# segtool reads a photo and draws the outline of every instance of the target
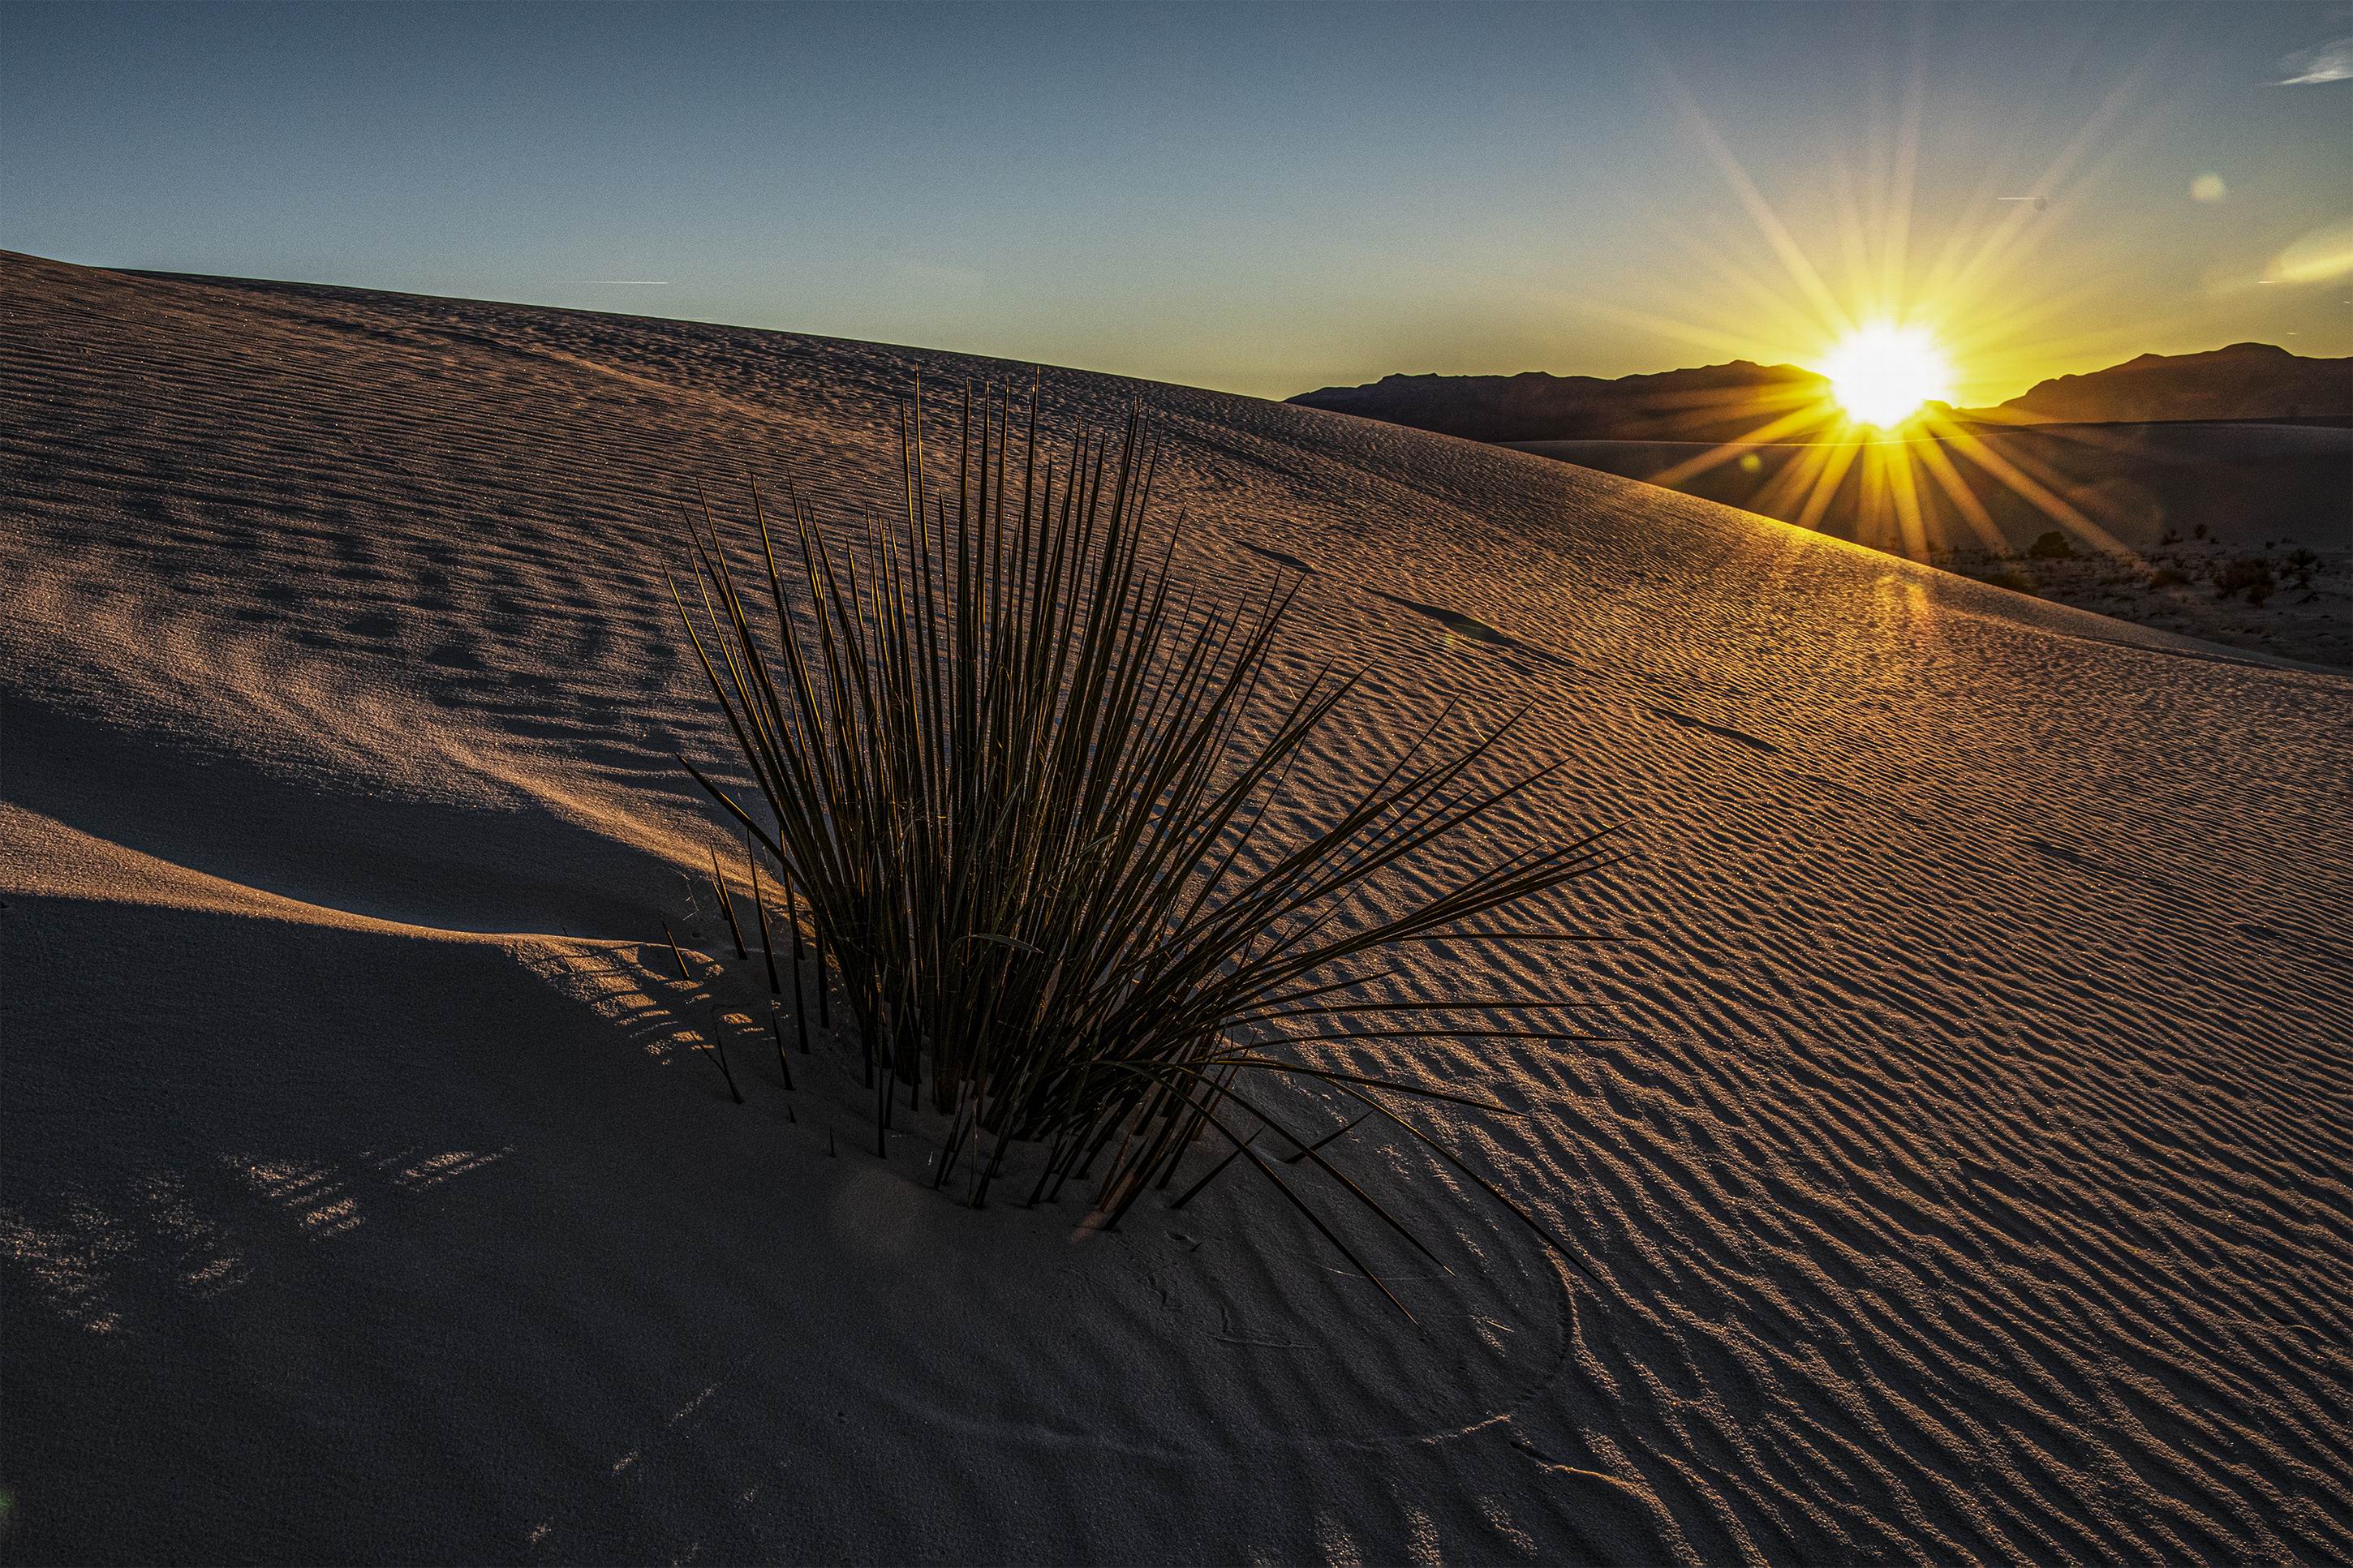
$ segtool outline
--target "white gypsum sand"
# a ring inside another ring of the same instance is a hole
[[[1144,404],[1167,444],[1195,579],[1255,584],[1287,557],[1310,572],[1284,666],[1377,664],[1314,755],[1311,784],[1359,786],[1446,700],[1487,721],[1534,704],[1501,767],[1570,763],[1498,828],[1537,843],[1622,821],[1637,858],[1571,891],[1578,914],[1638,943],[1417,950],[1394,994],[1590,991],[1614,1042],[1433,1041],[1345,1053],[1359,1068],[1495,1085],[1527,1118],[1413,1112],[1580,1248],[1598,1289],[1463,1184],[1369,1124],[1331,1149],[1436,1238],[1446,1275],[1356,1223],[1420,1322],[1407,1325],[1265,1187],[1231,1170],[1183,1212],[1145,1201],[1114,1237],[1082,1229],[1084,1199],[969,1212],[928,1188],[922,1127],[876,1159],[845,1047],[822,1038],[783,1092],[758,955],[741,963],[702,884],[716,831],[670,754],[727,755],[658,576],[681,497],[797,475],[830,519],[892,490],[893,397],[1027,370],[937,353],[700,325],[286,286],[134,277],[9,256],[0,263],[0,1479],[16,1560],[1300,1561],[2319,1560],[2353,1554],[2351,1310],[2353,682],[2126,626],[1568,465],[1312,410],[1066,372],[1042,380],[1055,430]],[[737,1108],[697,1043],[716,1025],[749,1103]],[[1340,1122],[1303,1093],[1299,1131]]]

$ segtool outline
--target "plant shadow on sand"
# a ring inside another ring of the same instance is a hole
[[[691,1545],[745,1558],[786,1522],[803,1552],[842,1562],[911,1552],[900,1500],[870,1484],[875,1465],[944,1440],[975,1454],[937,1549],[975,1537],[1039,1549],[1071,1521],[1020,1517],[1021,1499],[1122,1495],[1128,1551],[1185,1539],[1312,1555],[1314,1537],[1247,1542],[1199,1535],[1201,1502],[1246,1456],[1449,1438],[1478,1429],[1556,1373],[1574,1322],[1562,1280],[1535,1249],[1482,1226],[1486,1262],[1445,1279],[1393,1278],[1433,1327],[1418,1335],[1358,1279],[1314,1267],[1315,1233],[1247,1187],[1204,1198],[1181,1226],[1135,1223],[1115,1237],[1079,1225],[1079,1205],[969,1212],[927,1184],[943,1124],[902,1131],[880,1160],[859,1131],[868,1107],[847,1042],[820,1039],[786,1094],[759,1027],[729,1039],[744,1107],[693,1056],[710,1016],[765,1011],[761,963],[687,954],[694,983],[676,981],[666,944],[498,941],[365,924],[316,925],[227,912],[16,896],[0,919],[12,973],[35,952],[76,955],[44,988],[43,1009],[84,1021],[83,1048],[104,1060],[101,1102],[67,1115],[89,1079],[36,1066],[12,1069],[12,1170],[64,1168],[58,1137],[103,1146],[108,1179],[61,1191],[11,1179],[1,1222],[23,1268],[6,1273],[11,1415],[0,1449],[17,1493],[18,1548],[42,1556],[45,1522],[73,1518],[76,1558],[467,1559],[494,1542],[670,1557]],[[107,1459],[106,1434],[135,1427],[165,1445],[173,1464],[127,1476]],[[302,1434],[331,1443],[332,1484],[286,1483]],[[1422,1224],[1460,1211],[1433,1190],[1402,1199]],[[476,1464],[510,1478],[495,1496],[451,1483]],[[1411,1525],[1403,1516],[1350,1521],[1370,1541]],[[1075,1490],[1060,1476],[1082,1449],[1093,1479]],[[257,1535],[254,1487],[271,1489],[266,1533]]]

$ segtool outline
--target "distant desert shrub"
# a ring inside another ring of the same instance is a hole
[[[2216,566],[2213,578],[2217,597],[2225,599],[2242,594],[2251,605],[2259,606],[2275,591],[2276,584],[2271,563],[2258,556],[2238,556]]]
[[[898,1093],[949,1117],[935,1185],[964,1162],[965,1196],[980,1205],[1018,1144],[1043,1151],[1029,1202],[1092,1174],[1095,1211],[1112,1226],[1205,1137],[1267,1179],[1366,1276],[1364,1265],[1284,1170],[1314,1165],[1356,1205],[1403,1231],[1381,1202],[1275,1121],[1262,1088],[1279,1079],[1313,1081],[1401,1130],[1568,1257],[1559,1240],[1399,1110],[1413,1098],[1515,1114],[1486,1097],[1324,1066],[1333,1042],[1511,1037],[1565,1039],[1556,998],[1456,995],[1376,1005],[1352,993],[1410,942],[1587,940],[1557,927],[1502,931],[1479,919],[1538,898],[1604,862],[1598,835],[1522,848],[1487,848],[1498,813],[1562,765],[1497,782],[1485,765],[1511,722],[1450,748],[1443,712],[1398,750],[1363,795],[1328,800],[1320,826],[1277,832],[1301,814],[1291,774],[1359,676],[1282,677],[1272,660],[1299,584],[1277,579],[1230,602],[1182,585],[1171,565],[1178,531],[1153,521],[1157,455],[1134,416],[1118,436],[1074,437],[1055,460],[1008,397],[965,395],[955,481],[927,479],[921,397],[900,411],[902,490],[846,547],[828,540],[805,498],[790,496],[778,526],[754,489],[744,569],[706,510],[689,524],[696,574],[679,610],[761,800],[740,802],[684,757],[680,761],[806,896],[820,960],[855,1016],[881,1141]],[[1516,1014],[1510,1026],[1462,1027],[1422,1016],[1462,1007]],[[1425,852],[1443,844],[1458,857],[1447,870]]]
[[[2190,580],[2188,574],[2173,565],[2168,564],[2158,567],[2147,579],[2147,586],[2152,589],[2160,590],[2186,585]]]
[[[2284,564],[2288,578],[2297,587],[2308,589],[2312,586],[2313,578],[2322,562],[2316,552],[2308,548],[2299,547],[2285,557]]]
[[[2040,588],[2037,581],[2031,574],[2018,567],[2005,565],[1992,572],[1984,580],[1991,584],[2031,595],[2039,595]]]
[[[2071,559],[2074,553],[2071,542],[2065,533],[2056,529],[2041,533],[2030,545],[2027,554],[2031,559]]]

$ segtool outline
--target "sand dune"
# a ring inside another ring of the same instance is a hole
[[[2353,1558],[2353,681],[2140,630],[1557,461],[1290,406],[1061,371],[1042,381],[1058,427],[1143,401],[1170,441],[1194,574],[1257,581],[1286,559],[1308,571],[1294,665],[1337,655],[1379,670],[1314,763],[1326,784],[1367,778],[1405,728],[1450,697],[1487,719],[1534,704],[1511,762],[1570,761],[1511,826],[1546,838],[1621,821],[1638,854],[1577,896],[1625,947],[1428,952],[1415,984],[1590,989],[1620,1040],[1354,1053],[1387,1071],[1493,1078],[1532,1114],[1455,1127],[1481,1168],[1583,1246],[1597,1288],[1369,1129],[1334,1145],[1459,1247],[1447,1276],[1384,1251],[1419,1323],[1406,1324],[1265,1193],[1229,1179],[1185,1211],[1087,1232],[1078,1205],[966,1212],[927,1191],[920,1129],[879,1159],[861,1140],[855,1077],[821,1046],[787,1097],[765,1043],[766,992],[690,879],[715,836],[670,757],[723,752],[654,573],[681,498],[792,474],[841,505],[889,480],[892,396],[1018,368],[862,343],[517,307],[99,272],[14,256],[0,261],[0,1478],[16,1560],[2313,1562]],[[738,1109],[692,1044],[718,1029],[750,1086]],[[704,956],[691,985],[670,970],[662,921]],[[1303,1094],[1300,1128],[1338,1121]]]

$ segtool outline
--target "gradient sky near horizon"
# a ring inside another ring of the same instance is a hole
[[[1396,372],[1625,374],[1741,358],[1810,363],[1836,313],[1926,313],[1954,347],[1957,402],[1998,402],[2042,376],[2253,338],[2312,354],[2353,354],[2353,8],[2343,5],[0,5],[0,246],[86,264],[306,280],[720,321],[959,350],[1277,396]]]

